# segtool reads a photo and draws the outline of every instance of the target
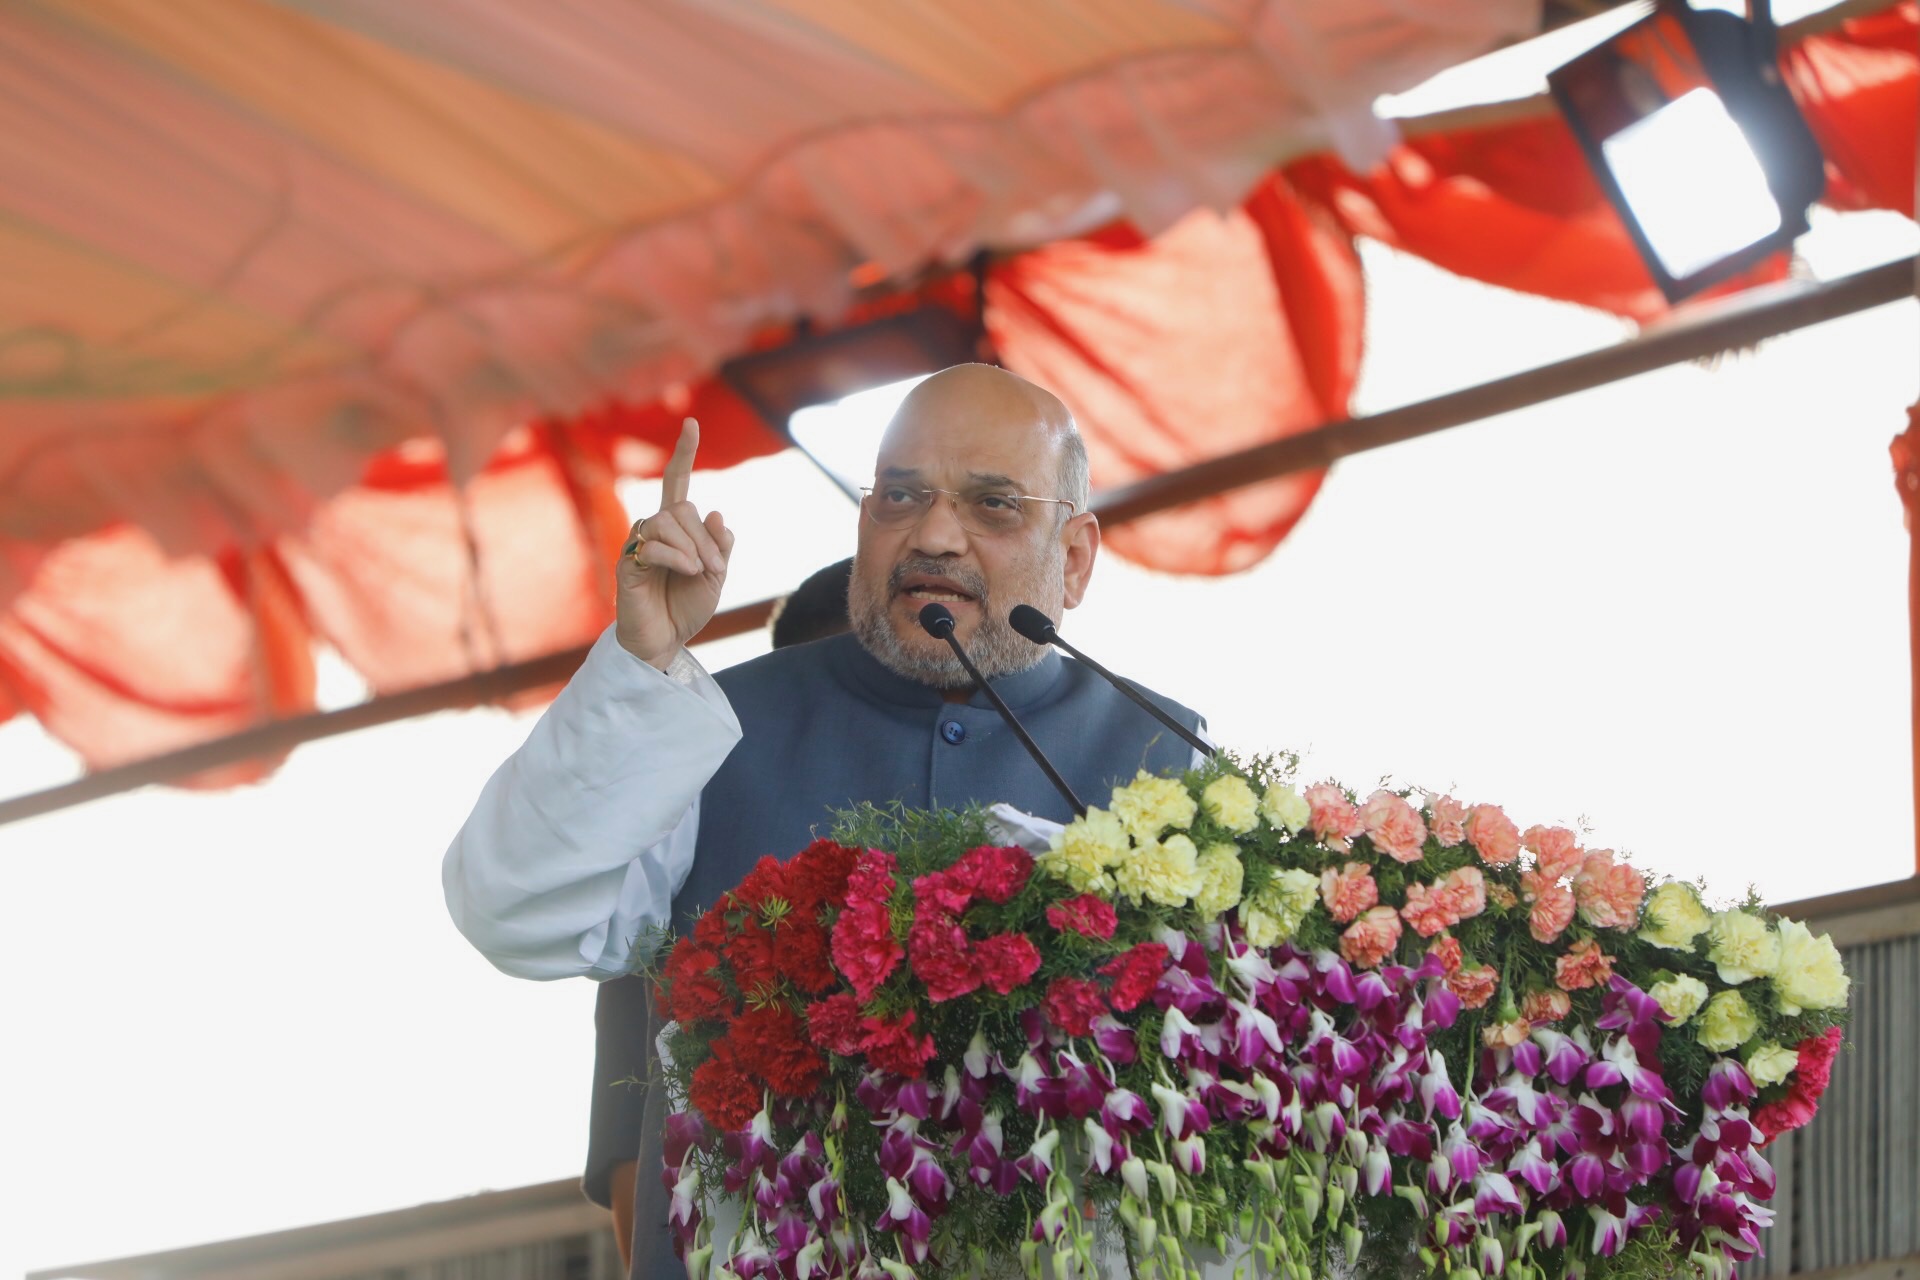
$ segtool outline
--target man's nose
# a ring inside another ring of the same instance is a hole
[[[965,553],[969,548],[969,536],[959,522],[954,505],[955,499],[948,494],[936,493],[928,509],[915,528],[913,539],[914,551],[930,556]]]

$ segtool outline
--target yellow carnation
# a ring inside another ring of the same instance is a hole
[[[1218,843],[1200,853],[1197,863],[1200,885],[1193,897],[1195,909],[1208,916],[1218,916],[1238,905],[1242,897],[1244,870],[1236,846],[1230,843]]]
[[[1254,830],[1258,820],[1258,800],[1248,782],[1237,775],[1228,774],[1220,777],[1207,785],[1201,796],[1200,805],[1212,820],[1235,834],[1244,834]]]
[[[1251,902],[1242,907],[1242,922],[1249,944],[1262,947],[1272,946],[1292,936],[1306,916],[1319,901],[1319,878],[1298,868],[1276,872]]]
[[[1779,931],[1779,957],[1773,980],[1782,1013],[1791,1016],[1805,1009],[1824,1009],[1845,1007],[1851,982],[1845,973],[1841,958],[1829,935],[1814,937],[1802,922],[1782,920]]]
[[[1736,909],[1714,914],[1708,930],[1709,943],[1708,958],[1716,964],[1721,980],[1731,985],[1740,985],[1756,977],[1772,975],[1777,967],[1779,956],[1779,940],[1764,920],[1743,910]]]
[[[1651,894],[1645,904],[1645,923],[1639,937],[1655,946],[1667,949],[1688,950],[1696,937],[1710,927],[1713,916],[1702,904],[1696,890],[1690,885],[1680,882],[1670,882],[1662,885]]]
[[[1784,1081],[1797,1066],[1798,1058],[1797,1051],[1768,1041],[1754,1049],[1747,1059],[1746,1069],[1751,1080],[1757,1086],[1765,1087]]]
[[[1065,881],[1081,892],[1110,893],[1114,884],[1107,872],[1130,854],[1130,845],[1124,825],[1112,813],[1095,806],[1061,830],[1052,840],[1049,851],[1036,859],[1037,865],[1054,877]]]
[[[1111,809],[1135,840],[1143,843],[1156,839],[1168,827],[1184,829],[1190,825],[1197,811],[1197,803],[1180,780],[1154,777],[1141,769],[1132,783],[1113,789]]]
[[[1113,875],[1119,891],[1137,902],[1144,899],[1170,907],[1182,906],[1200,890],[1202,882],[1197,866],[1197,851],[1190,838],[1183,834],[1172,834],[1164,840],[1139,843],[1119,864]]]
[[[1260,812],[1276,828],[1288,831],[1298,831],[1305,828],[1310,817],[1310,807],[1304,798],[1290,786],[1282,783],[1277,783],[1267,789],[1260,803]]]
[[[1758,1029],[1758,1018],[1738,991],[1727,990],[1717,993],[1707,1004],[1701,1016],[1698,1040],[1705,1048],[1717,1052],[1726,1052],[1736,1049],[1753,1036]]]
[[[1676,1025],[1684,1023],[1696,1014],[1708,998],[1708,990],[1704,983],[1691,976],[1682,975],[1656,983],[1647,992],[1673,1020]]]

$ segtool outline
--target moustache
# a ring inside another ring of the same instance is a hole
[[[902,593],[906,578],[916,575],[935,576],[945,578],[982,605],[986,603],[988,592],[985,576],[970,567],[948,563],[934,558],[916,557],[898,562],[891,571],[888,580],[888,594],[891,599]]]

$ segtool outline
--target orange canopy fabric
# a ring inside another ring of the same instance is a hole
[[[8,429],[0,439],[0,717],[25,709],[97,767],[196,742],[312,706],[312,644],[328,642],[384,693],[583,643],[607,620],[606,563],[627,523],[611,490],[615,475],[657,475],[684,413],[703,421],[702,465],[724,466],[784,445],[724,383],[700,371],[722,355],[783,340],[782,317],[811,308],[808,290],[769,285],[716,328],[661,323],[674,355],[654,360],[618,336],[637,312],[591,303],[594,325],[547,324],[581,297],[515,276],[462,275],[472,292],[378,286],[330,299],[382,335],[378,358],[331,367],[284,317],[257,360],[188,379],[191,352],[231,350],[234,299],[294,287],[303,268],[277,258],[292,243],[344,244],[298,220],[310,206],[301,177],[256,252],[224,259],[228,289],[147,297],[153,326],[127,328],[112,350],[59,335],[89,305],[60,273],[98,250],[60,259],[32,289],[7,274],[9,219],[0,219],[0,377]],[[847,321],[919,304],[980,311],[999,360],[1061,391],[1087,437],[1099,489],[1343,417],[1359,366],[1365,288],[1352,237],[1373,236],[1468,276],[1646,319],[1663,305],[1556,118],[1409,140],[1364,173],[1319,150],[1240,184],[1224,218],[1134,189],[1123,204],[1139,218],[994,259],[978,298],[971,275],[953,272],[852,304],[850,262],[884,262],[868,238],[839,239],[830,302]],[[1793,48],[1784,68],[1828,148],[1836,206],[1912,208],[1918,6],[1909,2]],[[1232,573],[1266,556],[1309,505],[1320,476],[1284,478],[1109,533],[1114,550],[1167,572]],[[0,13],[0,51],[29,28],[49,56],[122,59],[131,45],[72,40],[110,18],[183,43],[169,57],[213,59],[237,3],[196,0],[185,8],[218,22],[196,43],[157,7],[29,5]],[[422,21],[436,6],[302,5],[354,17],[337,34],[341,67],[395,69],[362,47],[369,24]],[[697,294],[699,272],[782,269],[776,236],[746,260],[660,257]],[[138,239],[137,196],[101,190],[93,233]],[[460,248],[409,241],[403,221],[391,245],[356,247],[418,270]],[[637,374],[577,412],[551,412],[603,382],[600,360]],[[526,144],[527,184],[558,163],[560,131]],[[150,252],[195,252],[194,231],[158,224]],[[552,208],[513,199],[491,215],[538,227]],[[461,45],[414,85],[419,94],[478,55]],[[446,157],[382,195],[470,172]],[[111,91],[87,118],[100,130],[131,127]],[[22,136],[4,122],[15,79],[0,62],[0,149]],[[1258,6],[1186,5],[1223,23]],[[486,5],[471,43],[517,6]],[[447,125],[496,163],[521,159]],[[257,68],[225,69],[266,95]],[[645,297],[690,297],[653,280]]]

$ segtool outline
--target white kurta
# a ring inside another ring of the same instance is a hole
[[[450,915],[462,934],[498,968],[521,978],[616,977],[628,972],[635,942],[671,922],[672,903],[691,867],[698,830],[698,796],[742,735],[738,719],[713,678],[684,649],[666,674],[619,647],[610,626],[519,749],[496,770],[443,858],[443,888]]]

